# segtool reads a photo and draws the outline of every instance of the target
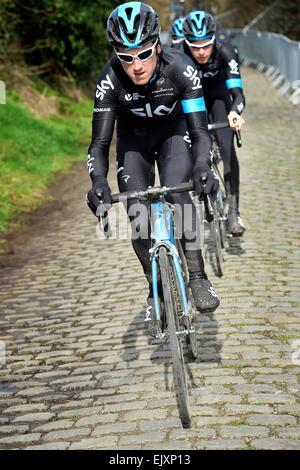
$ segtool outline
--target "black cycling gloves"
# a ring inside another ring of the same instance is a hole
[[[193,169],[193,177],[194,187],[196,192],[200,197],[206,194],[210,194],[214,200],[218,191],[219,186],[219,182],[216,175],[211,168],[207,166],[205,167],[200,166]]]
[[[98,206],[103,203],[104,209],[109,210],[111,206],[111,191],[107,181],[107,178],[102,176],[98,176],[93,179],[93,184],[92,189],[88,192],[87,197],[87,203],[92,212],[96,215],[100,215],[101,214],[96,214]]]

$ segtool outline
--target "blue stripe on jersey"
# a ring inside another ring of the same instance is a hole
[[[206,111],[206,107],[204,99],[204,97],[200,97],[200,98],[189,99],[187,100],[182,100],[181,102],[184,114],[185,113],[189,113],[202,111]]]
[[[241,79],[230,79],[226,80],[226,85],[228,89],[235,88],[243,88],[242,81]]]

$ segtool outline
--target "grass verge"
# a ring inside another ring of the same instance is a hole
[[[12,219],[16,220],[16,214],[27,212],[43,204],[47,197],[46,189],[54,180],[57,173],[67,171],[74,162],[85,159],[91,127],[91,119],[92,103],[87,99],[78,104],[61,95],[57,97],[59,112],[44,119],[38,118],[22,103],[15,92],[10,92],[6,99],[6,104],[0,106],[0,125],[1,131],[0,152],[0,236],[10,226]],[[51,95],[51,88],[46,92]]]

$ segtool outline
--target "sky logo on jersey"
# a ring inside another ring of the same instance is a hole
[[[239,74],[239,72],[238,63],[234,60],[236,59],[232,59],[228,64],[230,68],[230,72],[233,74]]]
[[[150,103],[147,103],[144,108],[139,108],[129,110],[134,114],[141,117],[145,117],[152,118],[156,116],[165,116],[171,114],[178,102],[176,101],[171,108],[168,107],[164,105],[160,105],[154,110],[152,110]]]
[[[194,86],[193,86],[192,90],[200,89],[202,88],[201,81],[201,80],[198,74],[198,71],[194,69],[191,65],[188,65],[186,71],[182,73],[184,75],[192,81]]]
[[[100,86],[99,84],[97,84],[96,97],[98,99],[103,100],[107,90],[110,88],[113,90],[114,90],[114,86],[108,74],[107,74],[105,79],[100,82]]]
[[[203,73],[203,77],[206,78],[211,78],[217,75],[220,72],[217,70],[213,71],[210,71]]]

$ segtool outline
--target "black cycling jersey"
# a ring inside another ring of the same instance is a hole
[[[203,86],[203,93],[205,97],[211,95],[213,96],[218,87],[217,83],[223,82],[228,90],[232,98],[231,110],[241,114],[245,107],[245,98],[243,92],[243,86],[239,68],[239,59],[235,49],[229,42],[215,42],[212,54],[207,63],[201,65],[197,63],[193,57],[187,44],[183,42],[180,49],[175,48],[178,51],[183,52],[192,59],[194,64],[201,73],[201,78]]]
[[[124,71],[119,59],[115,57],[108,61],[101,73],[96,86],[92,133],[92,141],[89,148],[88,167],[92,180],[97,176],[107,176],[108,168],[108,155],[115,122],[117,120],[117,130],[118,136],[134,133],[139,134],[146,130],[161,129],[168,123],[181,118],[185,116],[192,146],[192,156],[194,165],[205,163],[210,165],[211,161],[210,149],[211,144],[207,129],[207,115],[200,76],[193,63],[189,57],[171,50],[159,54],[157,68],[149,83],[144,86],[135,85]]]
[[[192,59],[194,65],[200,73],[203,86],[203,92],[208,115],[211,122],[227,122],[229,111],[235,111],[241,114],[245,107],[245,98],[243,92],[243,87],[239,69],[239,59],[236,51],[230,43],[217,41],[214,45],[211,56],[207,64],[200,65],[195,60],[192,55],[188,46],[185,42],[180,44],[181,47],[175,49],[178,55],[183,54]],[[233,132],[230,128],[218,130],[215,132],[221,152],[224,165],[224,176],[226,187],[228,194],[239,194],[239,165],[234,146]]]

